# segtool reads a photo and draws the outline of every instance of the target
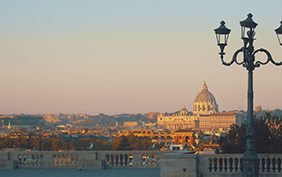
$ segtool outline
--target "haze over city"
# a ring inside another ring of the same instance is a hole
[[[281,2],[276,0],[264,1],[166,1],[124,1],[30,1],[4,1],[0,3],[0,72],[1,78],[0,101],[0,114],[24,113],[29,114],[84,113],[92,115],[101,113],[108,114],[157,112],[170,112],[176,110],[184,105],[191,111],[195,96],[201,91],[203,83],[207,82],[208,88],[215,96],[219,106],[219,111],[240,109],[246,110],[247,82],[247,70],[241,66],[235,65],[228,67],[222,65],[218,54],[219,50],[215,38],[214,29],[218,27],[221,20],[225,21],[227,26],[231,31],[226,51],[225,60],[230,61],[234,52],[242,46],[239,21],[246,19],[248,13],[252,12],[254,21],[257,22],[255,47],[268,49],[276,61],[282,61],[282,49],[279,45],[274,29],[278,28],[282,19],[280,12]],[[282,68],[269,64],[254,70],[254,107],[260,105],[264,109],[270,109],[281,108]],[[256,59],[266,61],[265,54],[260,54]]]

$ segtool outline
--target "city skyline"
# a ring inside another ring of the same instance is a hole
[[[235,66],[227,67],[222,65],[218,54],[219,50],[215,38],[214,29],[218,27],[221,20],[225,21],[227,26],[231,31],[225,58],[229,61],[236,49],[241,48],[240,30],[239,21],[246,19],[246,15],[251,12],[256,23],[257,21],[255,48],[265,48],[270,51],[276,62],[282,61],[282,49],[279,45],[274,30],[279,27],[282,16],[277,15],[281,2],[273,0],[269,1],[240,1],[229,2],[225,4],[221,1],[178,1],[174,2],[170,1],[111,1],[103,2],[81,1],[25,1],[1,2],[0,11],[1,26],[0,31],[0,70],[1,80],[0,103],[0,114],[23,113],[27,114],[86,113],[90,115],[96,115],[100,113],[109,114],[159,112],[172,112],[185,106],[191,112],[196,95],[201,91],[203,83],[207,82],[208,88],[214,95],[219,106],[219,111],[226,111],[239,109],[246,110],[247,98],[247,70],[241,66]],[[281,108],[282,68],[270,64],[254,70],[254,107],[260,106],[264,109],[272,109]],[[265,62],[264,54],[256,56]]]

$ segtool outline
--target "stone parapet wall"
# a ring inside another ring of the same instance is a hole
[[[3,161],[0,161],[0,169],[15,169],[17,165],[17,161],[7,160]]]
[[[15,152],[0,152],[0,169],[29,168],[59,168],[82,169],[121,168],[160,168],[160,177],[177,176],[213,177],[216,176],[220,177],[223,176],[237,177],[242,176],[242,160],[243,154],[185,154],[180,152],[170,151],[60,151],[19,151]],[[282,154],[259,154],[259,176],[264,177],[271,177],[282,176]]]
[[[14,152],[0,152],[0,162],[9,161],[16,161],[16,168],[83,168],[88,169],[93,167],[93,169],[108,168],[160,168],[160,155],[164,152],[156,151],[18,151]],[[14,166],[9,168],[15,168]]]
[[[107,168],[160,168],[160,156],[165,152],[163,151],[97,151],[97,159],[100,160],[105,160],[106,164],[107,164]]]
[[[163,177],[188,177],[197,177],[198,175],[198,165],[197,161],[198,159],[198,155],[193,154],[173,153],[166,153],[161,156],[161,163],[160,176]]]

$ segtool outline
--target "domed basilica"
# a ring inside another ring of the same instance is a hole
[[[212,129],[216,129],[221,128],[226,129],[230,127],[230,124],[236,124],[240,125],[242,120],[241,116],[234,112],[221,112],[223,113],[218,112],[218,105],[214,96],[208,89],[205,81],[202,89],[195,98],[193,107],[193,111],[189,112],[185,106],[179,111],[179,110],[173,113],[166,113],[162,114],[162,113],[158,114],[157,123],[158,127],[173,130],[180,128],[191,128]]]
[[[198,93],[194,101],[193,112],[193,114],[213,114],[217,112],[218,112],[218,106],[215,99],[214,95],[210,92],[209,92],[205,81],[204,84],[200,93]]]

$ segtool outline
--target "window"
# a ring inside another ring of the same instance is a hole
[[[180,147],[173,147],[172,151],[173,150],[180,150]]]

